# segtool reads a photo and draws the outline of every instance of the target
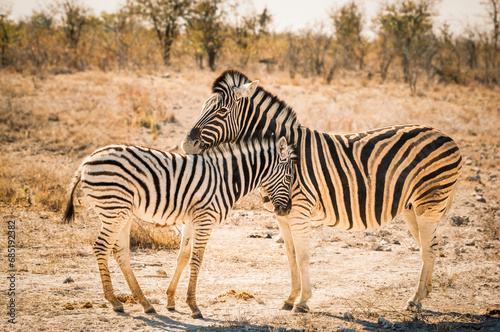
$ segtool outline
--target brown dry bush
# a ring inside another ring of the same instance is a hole
[[[152,135],[152,139],[155,140],[160,129],[160,123],[175,123],[176,121],[175,115],[167,106],[167,95],[165,91],[158,91],[155,89],[137,88],[125,83],[121,88],[118,96],[119,104],[122,107],[123,113],[127,118],[128,125],[139,127],[143,127],[149,129]]]
[[[130,246],[143,249],[174,249],[179,248],[180,240],[180,231],[174,227],[156,227],[155,225],[138,220],[134,220],[131,225],[130,238]]]
[[[173,35],[159,43],[153,25],[148,25],[143,15],[134,15],[132,3],[140,3],[136,1],[128,2],[115,13],[93,16],[84,5],[72,1],[58,2],[56,6],[71,3],[75,10],[77,22],[82,22],[76,39],[67,35],[68,25],[72,25],[67,8],[56,8],[67,16],[61,21],[48,12],[33,13],[31,17],[15,20],[4,14],[0,22],[0,66],[22,73],[32,74],[42,78],[55,73],[70,73],[98,68],[104,71],[116,69],[157,71],[165,69],[164,64],[169,64],[169,69],[178,71],[202,66],[203,58],[212,58],[210,68],[217,71],[229,66],[242,69],[259,68],[287,70],[292,78],[297,74],[317,77],[329,83],[340,76],[338,72],[343,70],[352,71],[371,78],[378,75],[408,82],[415,93],[417,77],[421,85],[436,78],[445,83],[452,82],[467,85],[474,81],[490,86],[500,85],[498,41],[498,15],[491,15],[494,4],[497,11],[498,2],[492,0],[483,3],[490,16],[482,30],[470,30],[456,37],[444,26],[438,34],[430,9],[436,1],[407,1],[407,7],[412,9],[424,3],[421,15],[407,13],[391,24],[383,24],[383,13],[393,12],[400,7],[390,0],[374,22],[374,28],[378,29],[377,38],[371,41],[362,39],[364,13],[353,1],[332,15],[333,20],[313,23],[316,28],[324,25],[324,29],[307,29],[292,33],[280,33],[269,30],[272,13],[251,14],[245,13],[238,19],[238,3],[229,7],[234,9],[216,15],[218,27],[206,42],[208,46],[204,47],[200,37],[210,26],[203,24],[193,28],[193,17],[201,16],[201,6],[181,11],[190,12],[189,29],[179,29],[175,20],[173,28],[161,31],[172,31]],[[416,28],[418,21],[424,22],[425,38]],[[389,26],[402,27],[391,37]],[[409,44],[402,43],[418,35],[422,35]],[[215,53],[214,44],[218,45]]]
[[[53,211],[60,211],[64,205],[66,194],[64,185],[60,178],[69,178],[71,173],[64,167],[58,163],[46,162],[37,162],[16,164],[4,156],[0,161],[0,201],[8,205],[20,205],[26,207],[34,207],[38,209]]]

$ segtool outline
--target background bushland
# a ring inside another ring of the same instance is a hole
[[[97,68],[104,71],[128,69],[164,70],[165,66],[177,69],[188,67],[209,68],[213,71],[233,66],[243,70],[249,67],[264,66],[268,71],[281,70],[289,73],[292,78],[297,74],[306,77],[318,77],[329,83],[341,72],[361,73],[369,78],[377,77],[404,81],[414,93],[421,78],[467,85],[473,80],[490,87],[500,84],[500,77],[498,43],[500,28],[498,11],[500,7],[500,0],[489,0],[482,2],[488,14],[483,28],[466,27],[463,34],[455,37],[447,24],[437,27],[434,21],[437,0],[390,0],[384,3],[372,23],[371,38],[367,37],[367,19],[360,3],[354,0],[338,8],[332,8],[328,20],[298,31],[275,32],[271,29],[273,17],[266,8],[260,13],[242,13],[244,7],[238,1],[220,0],[129,0],[115,13],[101,13],[98,17],[79,0],[54,0],[48,8],[15,21],[6,9],[0,9],[0,66],[22,73],[39,75],[65,73]]]

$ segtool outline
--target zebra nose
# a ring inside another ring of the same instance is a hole
[[[286,208],[286,207],[279,206],[275,208],[275,213],[279,216],[283,216],[287,215]]]
[[[194,128],[189,132],[188,137],[190,139],[196,141],[200,140],[201,136],[201,130],[198,128]]]
[[[291,204],[289,201],[286,207],[281,205],[280,205],[276,207],[274,212],[279,216],[284,216],[288,215],[291,209]]]

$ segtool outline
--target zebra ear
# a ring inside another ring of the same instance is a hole
[[[277,147],[280,158],[284,159],[288,157],[288,145],[285,137],[281,137],[278,142]]]
[[[235,96],[237,100],[247,97],[251,97],[253,94],[258,85],[259,81],[257,80],[250,83],[245,84],[239,87],[235,87],[234,90]]]

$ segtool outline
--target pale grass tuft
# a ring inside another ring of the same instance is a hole
[[[157,91],[155,89],[140,87],[135,87],[125,83],[121,88],[119,96],[118,95],[119,104],[122,108],[124,116],[126,116],[130,125],[134,126],[147,128],[151,133],[153,141],[155,140],[160,130],[160,123],[175,123],[176,119],[172,109],[171,111],[167,105],[167,95],[165,91]]]
[[[24,163],[14,166],[11,160],[4,157],[0,159],[0,201],[10,205],[20,205],[26,207],[30,207],[42,210],[59,211],[62,209],[66,196],[66,189],[63,182],[61,182],[61,177],[69,178],[71,174],[67,168],[50,161],[45,162],[41,161],[28,164]]]
[[[116,296],[119,301],[126,304],[130,305],[135,304],[137,303],[133,295],[127,294],[129,295],[118,295]]]
[[[130,235],[130,243],[131,247],[135,247],[143,249],[179,249],[181,232],[175,227],[158,227],[153,224],[134,219],[131,226]]]

